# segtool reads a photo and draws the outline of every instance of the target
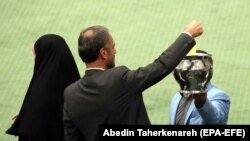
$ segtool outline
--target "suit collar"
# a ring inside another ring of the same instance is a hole
[[[88,70],[106,70],[104,68],[100,68],[96,67],[94,68],[86,68],[86,72]]]
[[[207,84],[207,90],[209,91],[213,86],[210,82]]]
[[[173,104],[171,108],[172,109],[176,109],[172,111],[171,109],[171,112],[170,116],[172,117],[170,122],[171,124],[175,124],[176,114],[178,106],[182,96],[181,96],[179,92],[178,92],[176,96],[174,97],[173,101],[177,101],[175,102],[173,102]]]
[[[195,107],[194,103],[194,99],[192,99],[192,101],[190,105],[186,114],[185,121],[184,120],[184,125],[187,125],[187,122],[192,112]]]
[[[93,75],[94,74],[99,73],[105,71],[101,69],[87,69],[85,72],[85,76]]]
[[[170,119],[172,119],[171,123],[174,124],[175,124],[176,114],[179,103],[182,97],[180,93],[176,96],[176,101],[178,101],[174,103],[173,108],[177,110],[172,111],[175,113],[171,114],[172,116],[173,114],[173,118]],[[192,101],[189,107],[185,117],[184,124],[185,125],[186,125],[189,118],[192,112],[195,107],[193,98]]]

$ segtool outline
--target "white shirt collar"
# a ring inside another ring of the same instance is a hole
[[[86,70],[103,70],[104,71],[106,69],[100,68],[86,68]]]

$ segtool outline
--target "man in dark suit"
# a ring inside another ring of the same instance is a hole
[[[98,140],[98,126],[104,124],[150,124],[150,121],[143,100],[142,92],[148,88],[161,80],[174,70],[174,69],[182,59],[190,50],[195,44],[194,38],[199,36],[203,33],[203,29],[200,23],[194,20],[186,26],[184,31],[169,48],[162,53],[155,61],[144,67],[140,67],[135,70],[131,70],[125,66],[115,67],[115,55],[116,53],[115,44],[111,34],[109,33],[108,29],[102,26],[93,26],[87,28],[81,32],[78,40],[79,54],[82,60],[86,65],[85,75],[78,81],[72,84],[65,89],[64,96],[65,100],[64,107],[64,132],[66,141],[80,141],[84,140],[89,141],[94,141]]]

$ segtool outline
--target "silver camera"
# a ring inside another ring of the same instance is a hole
[[[213,73],[213,62],[211,56],[211,54],[203,53],[196,53],[195,55],[189,56],[184,57],[183,59],[174,70],[174,76],[175,80],[179,83],[181,90],[178,92],[185,94],[195,94],[206,93],[207,91],[206,84],[211,80]]]

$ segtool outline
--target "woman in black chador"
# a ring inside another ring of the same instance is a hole
[[[19,114],[10,128],[5,132],[8,134],[14,135],[19,137],[19,141],[64,141],[63,128],[63,116],[62,112],[63,106],[63,94],[65,87],[79,79],[80,77],[76,64],[73,57],[67,44],[63,38],[57,35],[53,34],[47,34],[42,36],[36,41],[34,45],[35,63],[33,76],[28,89],[23,103]]]

